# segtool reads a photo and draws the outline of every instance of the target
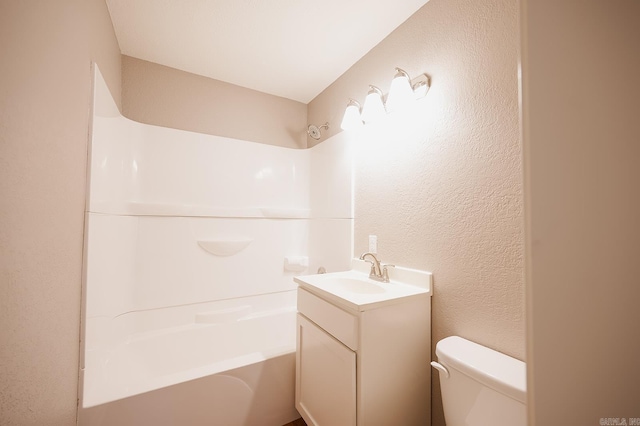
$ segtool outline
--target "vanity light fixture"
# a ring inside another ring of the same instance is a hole
[[[364,105],[362,111],[361,118],[365,123],[369,123],[379,119],[384,116],[386,112],[383,101],[383,94],[381,90],[377,87],[373,85],[369,85],[369,91],[365,99]]]
[[[355,130],[363,126],[363,124],[360,113],[361,110],[360,105],[356,100],[350,99],[345,111],[341,124],[341,128],[344,130]]]
[[[370,123],[382,117],[388,112],[402,109],[406,106],[410,105],[412,101],[425,97],[430,87],[430,78],[426,74],[422,74],[412,79],[406,71],[396,67],[396,72],[385,104],[384,99],[384,94],[378,87],[371,85],[365,100],[364,105],[361,110],[359,103],[351,99],[348,104],[341,125],[342,130],[350,130],[360,126],[364,123]]]

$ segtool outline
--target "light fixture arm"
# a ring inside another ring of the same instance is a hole
[[[369,94],[373,93],[377,93],[380,97],[382,99],[384,99],[384,95],[381,89],[374,85],[369,85]]]
[[[430,86],[430,77],[426,74],[421,74],[411,80],[411,86],[414,92],[415,98],[419,99],[425,96],[429,90]]]
[[[411,81],[411,79],[408,73],[402,69],[398,67],[396,67],[395,70],[396,70],[396,74],[394,77],[402,76],[406,77],[408,81]]]

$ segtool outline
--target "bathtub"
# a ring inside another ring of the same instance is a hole
[[[97,324],[86,325],[110,329],[111,342],[98,346],[95,341],[85,356],[85,367],[81,372],[84,386],[78,424],[90,426],[125,425],[161,425],[281,426],[300,417],[294,407],[295,341],[295,290],[275,294],[131,313]],[[146,324],[155,324],[153,329]]]

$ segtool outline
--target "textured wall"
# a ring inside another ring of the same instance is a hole
[[[131,119],[144,123],[274,145],[296,148],[306,148],[306,128],[307,108],[305,104],[175,69],[123,55],[122,66],[122,81],[123,115]]]
[[[368,234],[377,234],[380,259],[395,264],[432,271],[434,275],[433,320],[433,344],[450,335],[459,335],[521,359],[525,351],[524,321],[522,167],[518,114],[518,27],[516,0],[496,0],[483,2],[432,0],[309,104],[309,121],[339,123],[349,96],[363,102],[368,84],[375,84],[387,91],[397,65],[413,76],[424,71],[432,77],[432,88],[427,97],[418,103],[411,116],[389,118],[377,126],[369,126],[359,137],[359,151],[356,156],[355,215],[355,255],[366,251]],[[433,425],[443,425],[438,375],[434,374]]]
[[[525,150],[527,209],[527,305],[530,425],[597,425],[601,418],[627,419],[640,417],[640,288],[638,276],[638,260],[640,256],[640,198],[638,188],[640,181],[640,87],[637,82],[640,71],[640,2],[634,0],[580,1],[535,0],[523,2],[523,138]]]
[[[0,120],[0,425],[75,425],[76,417],[85,182],[89,106],[91,81],[90,64],[92,58],[100,63],[116,99],[120,99],[120,53],[105,4],[100,0],[63,0],[54,2],[0,1]]]

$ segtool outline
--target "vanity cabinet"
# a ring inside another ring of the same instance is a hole
[[[299,281],[298,295],[296,374],[296,407],[309,426],[351,426],[430,425],[430,390],[431,386],[430,353],[430,291],[389,301],[359,306],[348,303],[341,303],[341,299],[328,297],[324,292]]]

